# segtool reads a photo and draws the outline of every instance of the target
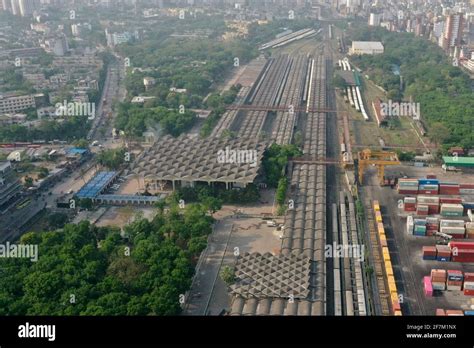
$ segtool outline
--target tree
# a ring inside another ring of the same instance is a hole
[[[29,187],[27,188],[34,186],[33,179],[31,177],[27,176],[24,179],[24,183],[25,187]]]
[[[235,269],[229,266],[224,266],[221,271],[220,274],[221,279],[229,286],[235,283],[236,279],[235,274]]]
[[[432,125],[429,130],[429,134],[430,138],[433,142],[437,144],[441,144],[445,142],[445,141],[449,136],[449,129],[443,124],[439,122],[437,122]]]

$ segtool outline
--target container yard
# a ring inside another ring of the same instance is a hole
[[[388,187],[378,187],[364,188],[363,191],[379,201],[382,219],[386,228],[386,238],[380,239],[382,244],[387,243],[392,261],[394,273],[399,274],[397,285],[400,284],[403,301],[401,308],[404,315],[449,315],[462,315],[466,311],[472,310],[473,301],[470,281],[465,287],[465,273],[469,278],[474,269],[474,239],[472,215],[472,175],[457,173],[446,173],[440,168],[418,168],[406,166],[396,166],[387,169],[386,175],[402,176],[393,189]],[[379,215],[374,213],[374,220],[380,219]]]

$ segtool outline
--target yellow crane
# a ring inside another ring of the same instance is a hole
[[[368,166],[373,165],[377,166],[378,172],[379,181],[381,185],[383,185],[385,166],[390,165],[399,165],[401,164],[396,153],[395,152],[381,151],[374,151],[369,149],[365,149],[365,150],[358,152],[358,167],[359,181],[362,185],[363,181],[363,177],[364,173]]]

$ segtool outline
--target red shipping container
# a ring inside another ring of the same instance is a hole
[[[465,273],[464,274],[464,280],[468,282],[470,281],[474,281],[474,272],[467,272]]]
[[[462,189],[474,189],[474,183],[466,183],[462,184],[459,184],[459,187]]]
[[[411,194],[415,194],[415,196],[418,192],[418,189],[412,190],[402,190],[404,189],[398,191],[399,194],[406,194],[410,195]]]
[[[426,178],[429,179],[435,179],[438,177],[434,174],[427,174]]]
[[[461,198],[447,197],[440,197],[439,201],[440,201],[441,204],[445,203],[452,204],[462,204],[462,200]]]
[[[446,185],[440,184],[439,189],[439,190],[440,195],[458,195],[460,194],[460,190],[459,185]]]
[[[439,205],[428,205],[429,207],[429,213],[430,215],[439,214],[440,210],[440,209]]]
[[[428,224],[426,226],[428,231],[429,230],[438,230],[439,226],[440,225],[434,224]]]
[[[392,300],[392,307],[394,311],[399,310],[397,311],[401,311],[401,307],[399,302],[398,300],[394,300],[393,302]]]
[[[437,255],[437,251],[436,247],[432,246],[423,246],[422,248],[422,252],[423,256],[435,256]]]
[[[431,195],[438,195],[438,191],[434,190],[420,190],[419,188],[418,193],[418,194]]]
[[[470,256],[452,256],[451,260],[454,262],[470,263],[474,263],[474,255]]]
[[[455,247],[459,249],[474,250],[474,242],[450,242],[449,245],[451,249],[455,248]]]
[[[446,316],[446,313],[444,309],[436,309],[436,316]]]
[[[464,295],[469,296],[474,296],[474,290],[466,289],[463,290],[464,294]]]

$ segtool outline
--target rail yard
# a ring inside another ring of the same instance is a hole
[[[367,150],[354,166],[355,155],[351,150],[362,146],[353,143],[354,139],[349,129],[354,113],[360,113],[367,124],[374,121],[366,110],[369,97],[360,85],[349,87],[344,91],[353,111],[337,111],[336,93],[330,82],[336,69],[352,74],[351,63],[333,47],[339,42],[333,39],[337,30],[331,29],[333,40],[328,39],[328,30],[322,30],[321,36],[290,44],[280,51],[275,49],[256,75],[253,83],[242,88],[234,102],[220,120],[211,136],[220,137],[227,131],[239,138],[257,138],[269,144],[275,143],[281,145],[298,143],[302,151],[302,157],[290,158],[285,173],[289,181],[285,200],[288,207],[281,223],[281,245],[278,251],[272,250],[247,251],[242,255],[224,254],[225,264],[238,267],[237,285],[229,288],[230,300],[221,302],[223,310],[230,315],[333,315],[337,316],[396,315],[433,315],[437,309],[433,301],[424,298],[422,280],[431,270],[413,255],[420,242],[413,243],[404,233],[404,217],[397,205],[399,198],[394,189],[380,186],[383,164],[400,164],[397,158],[380,150]],[[285,266],[279,271],[274,268],[265,270],[261,265],[269,262],[284,265],[293,261],[308,263],[309,278],[298,278],[301,283],[289,283],[285,293],[280,287],[281,279],[290,279],[292,270]],[[444,292],[444,300],[437,302],[440,306],[470,308],[468,297],[463,300],[449,292]],[[280,278],[264,277],[265,272],[278,272]],[[371,166],[378,166],[379,181],[373,170]],[[468,272],[473,270],[467,264],[462,270]],[[275,255],[276,259],[268,262],[269,255]],[[306,285],[308,292],[297,291]],[[271,288],[279,288],[277,292],[270,292]],[[210,298],[214,298],[211,289]]]

